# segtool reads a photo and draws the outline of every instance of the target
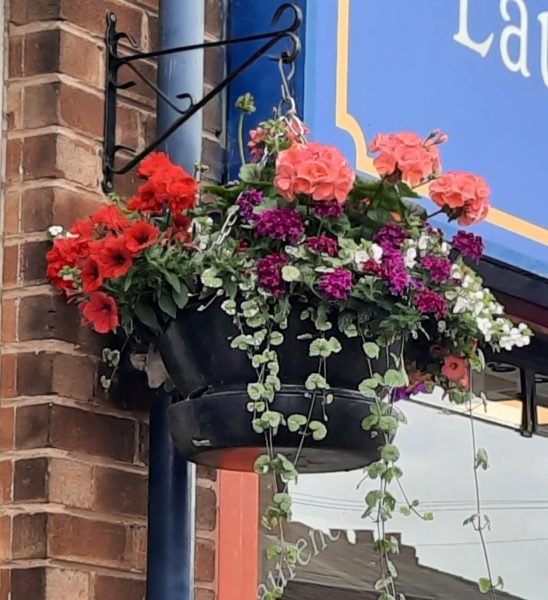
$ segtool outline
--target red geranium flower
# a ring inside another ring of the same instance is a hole
[[[103,292],[95,292],[90,296],[90,300],[80,305],[83,315],[82,325],[92,324],[93,328],[99,333],[107,333],[116,329],[119,324],[119,316],[117,303],[114,298]]]
[[[162,152],[153,152],[141,162],[137,170],[137,176],[141,178],[148,178],[154,175],[157,171],[167,169],[173,165],[166,153]]]
[[[134,253],[138,253],[148,247],[154,244],[158,240],[159,234],[159,228],[145,221],[139,221],[126,230],[124,236],[127,249]]]
[[[138,188],[138,194],[132,197],[128,202],[127,206],[129,210],[138,212],[151,213],[161,213],[165,205],[165,200],[158,192],[157,186],[154,181],[149,180]]]
[[[100,265],[98,263],[95,259],[90,257],[82,265],[81,275],[83,290],[86,293],[96,292],[102,285],[104,280]]]
[[[73,281],[64,279],[59,273],[63,268],[67,267],[71,268],[76,266],[78,261],[89,251],[87,243],[83,244],[76,238],[59,238],[55,240],[53,248],[47,253],[46,257],[48,262],[47,275],[53,285],[59,289],[66,290],[73,289],[74,285]]]
[[[129,221],[125,214],[121,212],[117,206],[113,204],[109,205],[105,205],[99,208],[91,218],[92,223],[97,226],[103,226],[108,229],[114,231],[121,231],[129,226]]]
[[[93,238],[93,225],[90,219],[83,220],[82,219],[75,221],[75,223],[69,230],[70,233],[78,236],[78,242],[90,242]]]
[[[105,278],[111,278],[120,277],[124,275],[129,271],[133,264],[133,255],[130,250],[126,247],[125,239],[122,237],[109,236],[101,242],[96,243],[95,248],[95,260],[97,260]]]

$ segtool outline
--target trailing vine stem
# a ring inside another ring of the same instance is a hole
[[[477,523],[474,522],[474,517],[471,517],[471,522],[479,537],[487,573],[488,583],[488,592],[492,600],[497,600],[496,589],[497,585],[502,585],[502,580],[499,576],[497,584],[494,583],[485,537],[483,531],[488,524],[482,512],[479,480],[478,469],[481,467],[487,469],[487,461],[478,455],[477,441],[476,437],[474,415],[471,399],[468,402],[468,408],[470,420],[471,435],[474,465],[473,469],[476,505],[476,512]],[[482,588],[482,581],[480,578],[480,591]]]

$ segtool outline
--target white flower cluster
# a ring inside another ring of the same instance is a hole
[[[356,250],[354,254],[354,260],[358,268],[361,268],[361,265],[371,260],[375,261],[376,263],[380,263],[383,255],[383,248],[379,245],[375,243],[371,243],[364,241],[360,247],[360,249]]]
[[[467,314],[473,317],[479,330],[482,334],[486,342],[499,346],[505,350],[510,350],[515,346],[522,347],[530,343],[530,329],[524,324],[515,327],[510,320],[500,316],[504,313],[504,308],[496,299],[489,289],[483,287],[481,278],[475,273],[471,271],[464,273],[460,265],[453,265],[452,277],[462,281],[459,288],[448,290],[445,294],[446,299],[452,303],[452,314]],[[446,324],[444,323],[441,331],[445,330]]]

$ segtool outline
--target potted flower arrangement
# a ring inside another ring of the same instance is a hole
[[[78,221],[67,231],[53,228],[54,242],[47,261],[50,280],[82,311],[83,321],[102,334],[117,332],[129,347],[136,341],[150,348],[146,367],[155,373],[156,385],[168,379],[182,399],[171,408],[170,427],[175,444],[188,459],[222,468],[249,469],[276,476],[279,488],[264,517],[266,526],[281,526],[290,515],[291,503],[286,484],[302,472],[320,472],[366,467],[369,476],[380,480],[380,488],[366,497],[367,512],[384,524],[396,506],[386,486],[402,477],[394,434],[404,415],[394,405],[398,399],[439,385],[451,402],[464,403],[471,398],[470,371],[484,368],[482,346],[497,351],[527,344],[531,333],[527,326],[514,324],[469,264],[479,261],[483,251],[482,238],[461,230],[448,241],[415,199],[426,193],[448,219],[465,226],[480,222],[488,213],[490,191],[483,178],[466,172],[442,172],[439,147],[447,137],[437,130],[424,139],[413,133],[379,134],[370,146],[380,178],[359,177],[337,148],[306,140],[309,131],[293,112],[253,130],[248,146],[252,160],[241,168],[238,180],[221,186],[203,186],[161,152],[144,159],[136,174],[144,180],[136,195],[125,204],[115,197],[88,219]],[[377,542],[386,574],[376,583],[383,600],[395,598],[393,565],[387,556],[397,550],[397,542],[381,534]],[[270,557],[295,561],[295,549],[282,544],[271,549]],[[115,365],[120,361],[117,351],[107,349],[103,355]]]

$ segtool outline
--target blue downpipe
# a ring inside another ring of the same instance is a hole
[[[195,467],[180,457],[172,445],[167,428],[167,410],[174,400],[170,394],[158,392],[152,400],[150,412],[150,454],[147,581],[147,600],[192,600],[194,583],[195,499]],[[202,42],[204,33],[204,0],[160,0],[160,49],[193,44]],[[171,100],[182,93],[189,93],[198,101],[203,93],[203,50],[160,57],[158,85]],[[202,146],[202,116],[199,112],[167,139],[162,150],[167,152],[173,161],[193,174],[195,163],[200,161]],[[179,114],[159,98],[157,112],[158,132],[162,132]],[[176,101],[181,109],[188,107],[188,99]]]

